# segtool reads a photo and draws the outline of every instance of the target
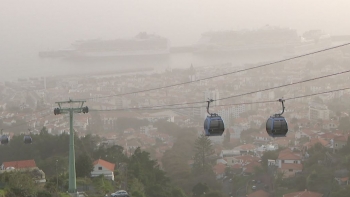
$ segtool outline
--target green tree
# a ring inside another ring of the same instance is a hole
[[[224,197],[225,195],[220,191],[210,191],[203,196],[205,197]]]
[[[133,178],[132,183],[130,186],[130,190],[132,194],[137,194],[137,195],[141,194],[143,195],[145,191],[144,186],[137,178]]]
[[[52,197],[52,194],[49,192],[45,190],[42,190],[38,191],[38,192],[36,196],[37,197]]]
[[[171,192],[171,197],[186,197],[185,193],[179,188],[173,188]]]
[[[145,194],[139,191],[134,191],[130,193],[133,195],[131,196],[136,197],[145,197]]]
[[[311,191],[314,191],[322,193],[325,192],[330,191],[334,180],[333,173],[327,168],[321,165],[315,164],[315,165],[309,168],[309,170],[312,170],[306,180],[307,185],[307,189]]]
[[[7,185],[7,196],[12,197],[18,197],[33,196],[37,193],[37,189],[38,189],[33,180],[33,178],[30,173],[16,172],[12,172],[8,174]]]
[[[350,188],[348,185],[348,187],[341,189],[335,192],[333,192],[331,193],[331,197],[348,197],[350,193]]]
[[[306,183],[307,185],[306,181],[306,177],[304,176],[298,176],[297,178],[296,176],[295,183],[296,187],[298,191],[304,191],[306,188]]]
[[[114,189],[110,180],[106,180],[104,176],[103,175],[99,175],[101,176],[94,178],[94,179],[93,183],[99,194],[104,195],[109,193],[113,191],[114,191]]]
[[[91,172],[93,169],[93,162],[91,158],[88,155],[84,154],[82,155],[80,155],[76,161],[76,176],[79,177],[89,177]]]
[[[159,166],[155,160],[151,160],[148,152],[143,151],[139,148],[137,148],[132,155],[129,160],[127,165],[128,167],[128,175],[129,179],[137,178],[145,187],[145,192],[146,196],[157,196],[161,197],[165,196],[169,196],[169,188],[168,184],[169,182],[169,178],[165,176],[165,172],[159,169]]]
[[[194,186],[192,190],[192,193],[194,197],[198,197],[204,194],[209,191],[209,187],[207,185],[200,182]]]
[[[196,139],[194,146],[194,160],[193,169],[195,174],[198,175],[203,174],[201,173],[206,173],[211,170],[212,165],[208,162],[208,156],[212,155],[214,152],[211,140],[206,136],[202,135]]]
[[[279,151],[277,150],[275,151],[268,151],[264,152],[264,153],[261,158],[261,162],[263,163],[261,163],[264,168],[267,169],[268,165],[268,161],[269,159],[272,160],[276,160],[278,157]]]

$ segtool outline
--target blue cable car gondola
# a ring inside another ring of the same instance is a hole
[[[5,145],[9,143],[9,137],[6,135],[2,135],[0,139],[1,144],[4,144]]]
[[[5,145],[9,143],[9,137],[8,136],[3,134],[3,129],[1,129],[1,131],[0,144],[4,144]]]
[[[210,102],[213,102],[212,98],[211,100],[207,101],[208,102],[207,111],[209,115],[207,117],[204,123],[205,136],[222,136],[223,133],[225,129],[223,120],[222,119],[219,115],[214,113],[212,115],[209,111],[209,108]]]
[[[282,99],[277,100],[282,103],[282,111],[280,114],[276,114],[272,116],[267,120],[266,125],[266,130],[270,137],[285,137],[288,131],[288,124],[286,120],[282,115],[284,112],[285,107],[284,106],[284,100]]]
[[[23,138],[23,142],[26,144],[31,144],[32,142],[32,138],[30,134],[25,134]],[[31,131],[32,130],[28,129],[29,133],[31,133]]]
[[[27,144],[31,144],[32,143],[32,139],[30,135],[25,135],[23,139],[24,143]]]

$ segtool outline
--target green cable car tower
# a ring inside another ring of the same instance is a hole
[[[57,102],[55,103],[57,103],[59,107],[54,109],[54,113],[55,115],[62,114],[69,114],[70,122],[70,127],[69,148],[69,185],[68,192],[71,193],[75,194],[77,192],[76,181],[75,157],[74,140],[73,118],[73,113],[88,113],[88,108],[87,106],[83,107],[83,104],[87,101],[74,101],[70,99],[69,101]]]

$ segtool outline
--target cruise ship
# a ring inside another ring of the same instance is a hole
[[[222,31],[203,33],[199,41],[193,46],[194,50],[193,53],[197,55],[219,55],[242,56],[265,56],[263,55],[272,56],[289,56],[295,54],[299,54],[299,52],[306,52],[318,49],[324,47],[331,46],[330,36],[318,30],[314,30],[307,32],[299,36],[296,30],[288,28],[276,27],[267,25],[261,28],[252,30]]]
[[[55,58],[74,59],[78,60],[105,59],[124,58],[147,57],[167,57],[170,53],[170,45],[168,39],[154,34],[147,34],[146,32],[142,32],[132,38],[128,39],[100,40],[101,39],[88,40],[82,40],[74,42],[68,49],[57,50],[51,51],[45,51],[39,52],[39,56],[43,58]]]

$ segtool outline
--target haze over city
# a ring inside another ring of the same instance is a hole
[[[215,0],[115,0],[97,1],[93,0],[59,1],[35,0],[29,1],[1,0],[0,12],[0,197],[239,197],[348,197],[350,192],[349,182],[350,172],[350,22],[350,1],[290,0]]]
[[[286,27],[296,29],[299,33],[313,29],[320,29],[332,35],[350,34],[350,25],[345,22],[350,15],[347,9],[350,3],[346,0],[330,1],[309,0],[305,1],[280,1],[276,0],[256,1],[229,1],[225,0],[213,1],[161,1],[157,0],[137,1],[69,1],[65,0],[49,2],[43,0],[25,1],[10,1],[4,0],[0,9],[0,22],[2,30],[0,34],[1,67],[7,78],[13,75],[12,79],[21,76],[26,76],[20,70],[24,70],[34,75],[43,75],[53,70],[60,74],[70,72],[62,66],[61,71],[56,63],[38,61],[37,54],[41,50],[66,48],[73,42],[77,40],[98,38],[103,39],[111,39],[131,37],[142,31],[158,34],[169,39],[172,46],[182,46],[191,45],[197,42],[203,32],[210,31],[252,29],[259,28],[266,25]]]

